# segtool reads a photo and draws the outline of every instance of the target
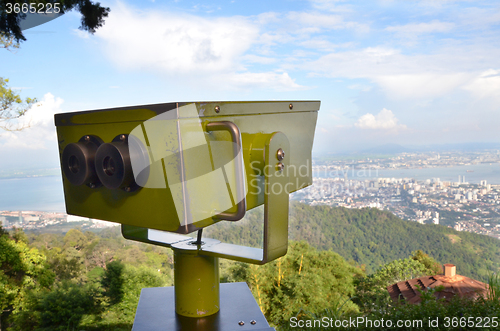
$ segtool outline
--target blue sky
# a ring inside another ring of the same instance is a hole
[[[53,118],[54,113],[122,106],[178,101],[229,100],[321,100],[314,150],[315,154],[363,149],[389,143],[408,145],[473,142],[500,142],[498,126],[500,122],[500,4],[496,1],[340,1],[318,0],[246,1],[178,1],[100,1],[112,10],[104,26],[94,35],[78,30],[80,18],[78,12],[70,12],[50,22],[25,31],[27,39],[16,52],[0,50],[0,77],[9,78],[11,87],[18,89],[22,96],[37,97],[41,104],[30,111],[31,128],[19,133],[0,132],[0,170],[18,166],[59,166]]]

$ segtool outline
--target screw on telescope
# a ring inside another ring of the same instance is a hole
[[[256,323],[256,321],[255,320],[251,320],[250,323],[250,324],[255,325]]]
[[[245,324],[244,321],[240,321],[237,323],[241,326],[243,326]]]
[[[84,140],[88,142],[89,140],[90,142],[90,136],[88,135],[87,134],[84,138]]]
[[[285,155],[285,153],[282,148],[279,148],[277,152],[277,158],[280,162],[281,161],[284,159]]]
[[[284,167],[285,167],[283,163],[281,162],[280,161],[277,165],[278,171],[281,171],[279,172],[283,171]]]
[[[215,112],[218,113],[220,112],[220,107],[218,106],[215,107]]]
[[[123,135],[120,135],[119,139],[123,141],[126,139],[126,135],[122,134]]]
[[[293,105],[291,102],[289,105],[289,109],[292,110],[293,109]]]

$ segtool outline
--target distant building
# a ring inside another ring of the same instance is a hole
[[[76,222],[89,221],[89,218],[82,217],[73,215],[67,215],[67,222]]]
[[[439,212],[434,212],[433,215],[434,213],[433,223],[435,224],[439,224]]]
[[[444,264],[444,274],[432,276],[427,276],[396,283],[387,287],[390,296],[393,301],[414,304],[419,304],[421,301],[422,291],[442,286],[442,290],[436,291],[432,294],[438,299],[442,299],[449,301],[456,296],[465,297],[475,299],[479,297],[488,295],[487,285],[481,282],[456,274],[456,266],[452,264]]]

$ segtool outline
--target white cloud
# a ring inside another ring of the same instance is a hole
[[[442,33],[451,31],[455,27],[455,23],[445,22],[441,22],[437,20],[434,20],[429,23],[412,23],[404,25],[388,26],[390,27],[385,28],[386,31],[399,33],[402,34],[412,34],[412,35],[437,32]]]
[[[279,91],[300,90],[309,88],[298,84],[286,73],[269,72],[263,73],[248,73],[235,74],[231,74],[221,77],[228,77],[224,79],[220,81],[229,81],[236,85],[239,88],[255,88],[274,89]],[[231,88],[231,85],[226,85],[226,88]]]
[[[413,74],[393,75],[383,76],[383,75],[372,78],[376,82],[390,95],[392,99],[404,99],[427,98],[437,97],[446,94],[467,81],[469,75],[461,73],[449,74],[420,74],[417,73]]]
[[[287,14],[286,21],[294,23],[288,29],[293,33],[301,33],[308,34],[317,33],[326,30],[331,30],[350,29],[362,32],[367,32],[370,30],[368,25],[352,21],[345,21],[343,16],[336,14],[325,14],[317,12],[291,12]]]
[[[257,46],[269,47],[281,39],[276,35],[261,34],[259,24],[252,20],[241,16],[225,17],[207,19],[199,16],[163,11],[141,11],[123,4],[118,4],[110,15],[105,24],[96,34],[101,41],[107,55],[114,64],[126,70],[147,70],[166,75],[180,75],[188,80],[196,79],[196,83],[209,81],[213,82],[213,74],[218,76],[217,88],[262,88],[280,90],[295,90],[305,88],[298,84],[286,73],[273,71],[267,72],[253,72],[247,68],[251,64],[274,64],[278,59],[263,53],[255,54]],[[275,13],[253,17],[258,21],[272,21],[281,19]]]
[[[114,63],[124,68],[131,69],[140,69],[161,70],[168,73],[209,73],[229,70],[242,69],[237,59],[254,43],[258,36],[259,28],[244,17],[229,17],[210,19],[186,14],[165,12],[143,11],[128,7],[123,4],[117,4],[104,25],[95,35],[104,41],[107,54]]]
[[[368,113],[360,117],[354,125],[361,129],[373,129],[392,130],[396,130],[407,129],[406,125],[398,124],[398,120],[392,112],[393,111],[383,108],[379,113],[375,115]]]
[[[277,61],[277,59],[276,58],[260,56],[251,54],[247,55],[245,55],[241,57],[241,58],[250,63],[269,64],[276,63]]]
[[[88,39],[90,38],[90,34],[88,32],[77,29],[73,29],[73,33],[78,37],[84,39]]]
[[[464,89],[467,90],[476,96],[480,98],[489,97],[500,97],[500,70],[489,69],[483,72],[473,79],[468,84],[464,86]]]
[[[324,10],[334,12],[349,12],[352,10],[350,6],[341,3],[345,3],[345,0],[309,0],[314,8],[321,10]]]
[[[0,153],[9,150],[16,150],[17,153],[25,149],[28,154],[29,150],[50,149],[57,148],[57,143],[56,132],[54,124],[54,114],[60,112],[60,107],[64,101],[60,98],[56,98],[50,93],[46,93],[41,101],[32,106],[25,116],[18,121],[20,125],[28,124],[31,126],[22,131],[6,132],[0,133]]]
[[[457,46],[444,48],[433,54],[405,54],[400,50],[394,48],[380,47],[368,47],[363,49],[334,52],[323,56],[314,61],[302,64],[301,69],[310,69],[315,75],[339,78],[343,77],[353,79],[364,78],[376,83],[386,94],[390,99],[415,98],[432,98],[442,96],[456,89],[468,86],[467,90],[474,91],[473,85],[477,86],[477,92],[485,84],[493,88],[495,79],[477,76],[484,71],[484,65],[499,64],[497,59],[500,54],[500,49],[472,47],[468,50]],[[474,85],[470,83],[471,79],[476,79]]]
[[[367,92],[371,90],[372,88],[372,86],[360,84],[354,84],[347,87],[350,89],[359,90],[363,92]]]
[[[338,29],[345,28],[342,16],[339,15],[327,14],[311,13],[305,12],[290,12],[287,16],[288,20],[299,26],[301,25],[309,27],[321,28],[330,29]]]

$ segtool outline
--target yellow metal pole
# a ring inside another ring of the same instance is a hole
[[[202,317],[211,315],[217,313],[220,307],[219,286],[219,262],[218,257],[199,255],[196,250],[174,249],[174,276],[175,308],[177,314],[188,317]]]

